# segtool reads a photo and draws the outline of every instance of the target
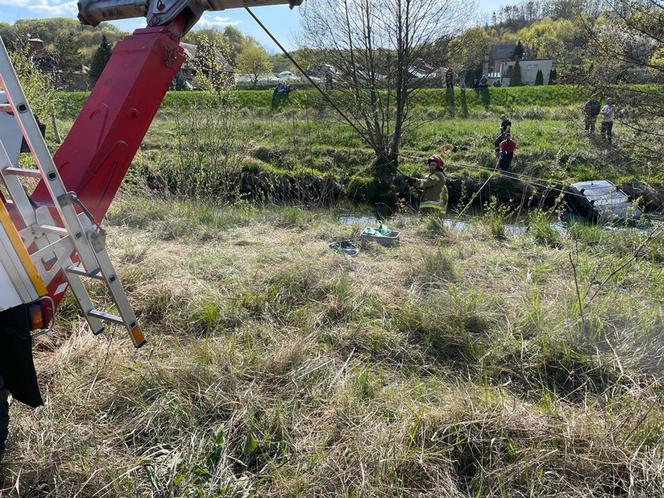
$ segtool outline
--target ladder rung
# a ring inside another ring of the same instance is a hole
[[[86,314],[89,316],[104,321],[121,325],[126,325],[123,319],[120,317],[104,311],[93,309]]]
[[[73,274],[79,276],[91,278],[101,280],[105,280],[99,269],[92,272],[87,272],[86,269],[81,266],[71,266],[66,269],[67,273]]]
[[[41,173],[39,170],[22,168],[7,167],[2,170],[2,173],[6,175],[24,176],[25,177],[41,178]]]
[[[34,231],[40,231],[46,233],[50,233],[62,236],[68,236],[69,232],[65,228],[49,225],[34,225],[30,228]]]
[[[0,104],[0,112],[13,112],[13,110],[10,104]]]

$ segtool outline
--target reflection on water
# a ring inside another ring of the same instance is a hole
[[[366,213],[351,213],[338,216],[339,222],[344,225],[367,227],[373,227],[378,226],[380,222],[375,215]],[[444,226],[452,230],[463,231],[469,230],[482,220],[478,217],[468,217],[463,219],[451,218],[445,218],[443,221]],[[655,218],[651,224],[636,228],[632,227],[602,225],[603,229],[610,231],[637,230],[647,230],[653,228],[651,226],[664,225],[664,222]],[[517,236],[525,234],[528,230],[528,226],[524,223],[512,223],[504,225],[506,234]],[[398,225],[403,227],[418,223],[420,221],[420,217],[416,215],[398,215],[398,218],[392,218],[391,221],[398,220]],[[561,235],[567,234],[567,227],[565,223],[561,221],[556,221],[549,224],[552,228]],[[390,219],[385,223],[390,227]]]
[[[355,226],[362,226],[364,227],[378,225],[379,222],[374,215],[366,214],[347,214],[338,216],[339,222],[344,225]],[[465,231],[471,228],[475,222],[470,220],[462,220],[454,218],[445,218],[442,223],[449,229],[460,231]],[[505,224],[505,232],[512,235],[522,235],[526,233],[528,229],[527,224]],[[559,233],[562,234],[566,233],[566,228],[562,222],[559,221],[551,224],[551,227]],[[420,219],[415,216],[408,216],[414,221]]]
[[[372,226],[378,223],[374,215],[340,215],[339,218],[340,223],[344,225],[361,226]]]

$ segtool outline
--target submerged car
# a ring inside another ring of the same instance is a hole
[[[593,180],[571,184],[565,197],[569,214],[573,217],[580,218],[592,223],[603,224],[628,224],[633,225],[639,223],[643,215],[643,211],[623,192],[614,184],[607,180]]]

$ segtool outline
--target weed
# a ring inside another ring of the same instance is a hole
[[[505,223],[515,214],[511,206],[499,204],[497,197],[494,196],[484,207],[484,213],[483,220],[488,226],[494,238],[501,240],[505,240],[506,238]]]
[[[529,214],[528,223],[529,232],[534,239],[539,243],[546,246],[555,247],[561,247],[561,235],[552,225],[550,217],[547,213],[538,210]]]
[[[413,278],[428,287],[434,287],[458,281],[460,277],[453,254],[447,249],[439,248],[435,250],[423,252],[420,257],[421,264]]]

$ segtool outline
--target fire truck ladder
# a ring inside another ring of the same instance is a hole
[[[0,139],[0,175],[13,202],[7,203],[19,214],[25,228],[19,231],[23,243],[31,254],[31,258],[44,282],[58,281],[58,276],[61,272],[65,279],[51,295],[59,296],[69,285],[94,335],[104,331],[104,323],[119,324],[126,327],[134,344],[139,349],[145,342],[142,331],[105,248],[105,232],[96,222],[74,192],[67,191],[50,153],[9,58],[5,45],[0,38],[0,90],[4,90],[4,99],[0,98],[0,113],[5,112],[13,115],[38,169],[21,168],[17,161],[14,165],[4,145]],[[84,278],[104,281],[119,315],[96,309],[84,284]],[[52,206],[36,206],[26,192],[21,178],[41,179],[46,186],[52,200]]]

